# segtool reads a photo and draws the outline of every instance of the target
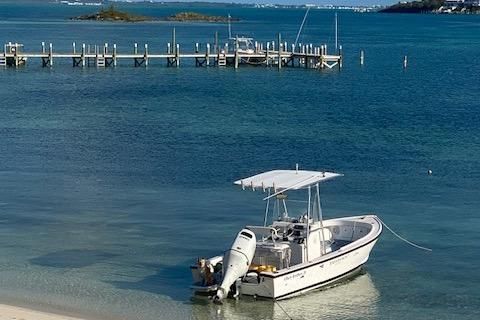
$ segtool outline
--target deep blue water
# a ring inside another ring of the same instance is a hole
[[[231,182],[265,170],[294,167],[335,170],[346,176],[323,186],[324,213],[329,218],[373,211],[403,236],[433,249],[432,253],[419,252],[385,232],[373,251],[363,276],[335,288],[282,302],[295,319],[478,319],[480,315],[479,263],[480,99],[480,16],[462,16],[359,14],[340,12],[340,39],[345,51],[344,69],[327,71],[251,68],[230,69],[196,68],[185,62],[179,69],[166,67],[164,61],[153,61],[146,70],[123,62],[115,69],[73,69],[68,61],[56,60],[53,69],[41,68],[40,60],[29,60],[26,68],[0,70],[0,301],[96,317],[118,319],[286,319],[284,312],[270,302],[244,300],[219,307],[190,297],[188,265],[198,256],[209,256],[223,251],[243,224],[262,223],[262,194],[238,191]],[[55,50],[68,51],[72,42],[94,44],[117,43],[120,51],[131,51],[134,43],[149,43],[151,52],[164,52],[174,25],[179,42],[186,52],[196,42],[212,42],[215,31],[226,38],[226,25],[166,23],[125,24],[121,23],[69,22],[66,18],[93,10],[49,4],[24,5],[0,2],[0,42],[23,42],[26,51],[38,51],[41,41],[53,42]],[[263,41],[274,40],[278,31],[286,41],[293,41],[304,12],[299,10],[207,8],[202,12],[242,17],[242,21],[233,25],[234,31]],[[333,44],[333,11],[311,11],[301,41]],[[164,17],[183,8],[144,5],[129,5],[131,11]],[[365,66],[359,66],[359,50],[365,50]],[[403,55],[409,55],[408,69],[402,70]]]

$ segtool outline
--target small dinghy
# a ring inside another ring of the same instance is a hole
[[[191,287],[196,293],[214,295],[214,301],[220,302],[228,296],[233,297],[244,295],[273,299],[277,300],[287,298],[337,282],[355,273],[367,262],[370,253],[382,232],[382,223],[376,215],[364,215],[324,220],[320,200],[320,183],[341,176],[338,173],[300,170],[273,170],[233,182],[244,189],[258,190],[267,193],[263,226],[247,226],[238,233],[230,249],[222,255],[207,259],[200,259],[191,268],[194,283]],[[295,217],[289,217],[288,201],[287,194],[302,190],[306,197],[307,208]]]

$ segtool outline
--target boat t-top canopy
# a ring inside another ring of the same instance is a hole
[[[279,193],[290,190],[296,190],[303,189],[321,182],[323,182],[343,175],[331,172],[312,171],[301,170],[274,170],[262,173],[250,177],[235,181],[233,184],[240,185],[244,188],[248,187],[254,189],[260,189],[262,190],[273,189],[274,193]]]

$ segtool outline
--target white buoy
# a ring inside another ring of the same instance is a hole
[[[428,171],[428,175],[432,175],[433,171],[429,169]]]

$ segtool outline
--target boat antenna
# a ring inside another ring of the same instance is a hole
[[[301,24],[295,40],[294,46],[296,47],[298,43],[299,38],[301,33],[306,20],[308,14],[311,7],[309,6],[307,9],[307,10],[304,16],[303,20]]]
[[[335,13],[335,49],[337,52],[338,48],[338,15],[336,11]]]
[[[232,39],[231,28],[231,16],[232,15],[228,14],[228,27],[229,39]]]

